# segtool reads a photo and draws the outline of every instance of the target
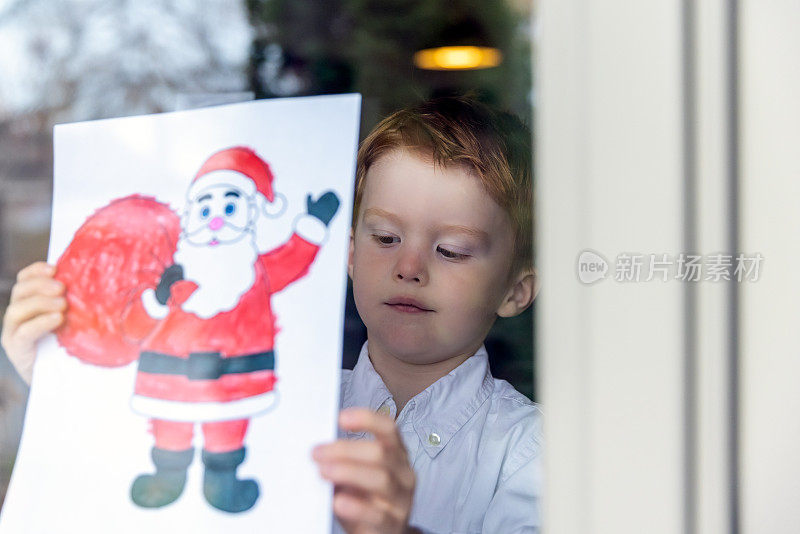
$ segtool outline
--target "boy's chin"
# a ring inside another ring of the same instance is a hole
[[[394,333],[390,333],[384,336],[380,335],[375,335],[368,331],[368,338],[371,353],[376,352],[384,356],[407,363],[416,364],[425,364],[431,356],[427,343],[420,343],[420,340],[414,339]]]
[[[460,351],[456,348],[447,346],[429,339],[412,336],[391,335],[386,337],[379,337],[369,336],[371,355],[374,347],[384,356],[411,365],[429,365],[443,362],[459,355]]]

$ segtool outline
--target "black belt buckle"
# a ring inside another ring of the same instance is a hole
[[[223,374],[223,360],[219,352],[195,352],[190,354],[187,363],[187,376],[189,380],[212,380],[220,378]]]

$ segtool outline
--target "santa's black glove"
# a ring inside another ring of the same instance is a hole
[[[175,264],[165,269],[155,290],[155,295],[158,302],[163,305],[166,303],[170,295],[171,287],[173,284],[183,279],[183,270],[181,265]]]
[[[327,226],[338,210],[340,202],[336,194],[332,191],[328,191],[320,196],[316,201],[313,201],[311,195],[307,195],[307,210],[308,214],[320,220]]]

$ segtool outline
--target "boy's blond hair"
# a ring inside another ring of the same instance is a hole
[[[522,270],[532,269],[532,223],[531,140],[529,130],[514,115],[494,110],[468,97],[447,97],[427,101],[413,107],[396,112],[379,123],[363,142],[358,152],[355,200],[352,225],[356,227],[368,170],[379,157],[394,149],[405,148],[421,154],[440,166],[463,165],[471,170],[480,180],[489,196],[509,215],[514,231],[514,256],[511,272],[512,276]]]

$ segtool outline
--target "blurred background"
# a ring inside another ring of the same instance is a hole
[[[354,92],[363,94],[361,138],[386,114],[427,97],[469,92],[486,102],[515,113],[529,125],[533,98],[531,74],[531,2],[524,0],[325,0],[310,2],[283,0],[62,0],[0,0],[0,314],[4,313],[17,270],[46,256],[49,232],[53,167],[52,132],[53,124],[169,111],[251,99]],[[487,341],[494,375],[511,381],[516,388],[533,399],[532,310],[519,317],[498,322]],[[28,390],[0,353],[0,503],[4,497],[19,439]],[[344,339],[344,367],[352,367],[366,333],[357,315],[349,292]]]
[[[354,91],[363,94],[362,137],[384,114],[426,97],[468,91],[527,120],[536,109],[537,262],[546,284],[536,303],[537,390],[533,386],[531,314],[497,324],[488,342],[494,372],[547,407],[544,506],[548,533],[795,533],[800,525],[800,393],[799,265],[800,133],[800,4],[795,0],[664,0],[645,2],[622,0],[405,0],[231,1],[149,0],[0,0],[0,312],[4,311],[15,272],[46,255],[52,172],[51,132],[54,123],[169,111],[231,101]],[[575,259],[586,247],[604,253],[761,253],[766,261],[758,283],[662,283],[581,285],[575,274]],[[0,500],[14,459],[28,391],[0,354]],[[344,366],[351,366],[365,334],[349,299],[344,337]],[[532,90],[530,42],[535,43],[536,94]],[[480,49],[439,49],[462,44]]]

